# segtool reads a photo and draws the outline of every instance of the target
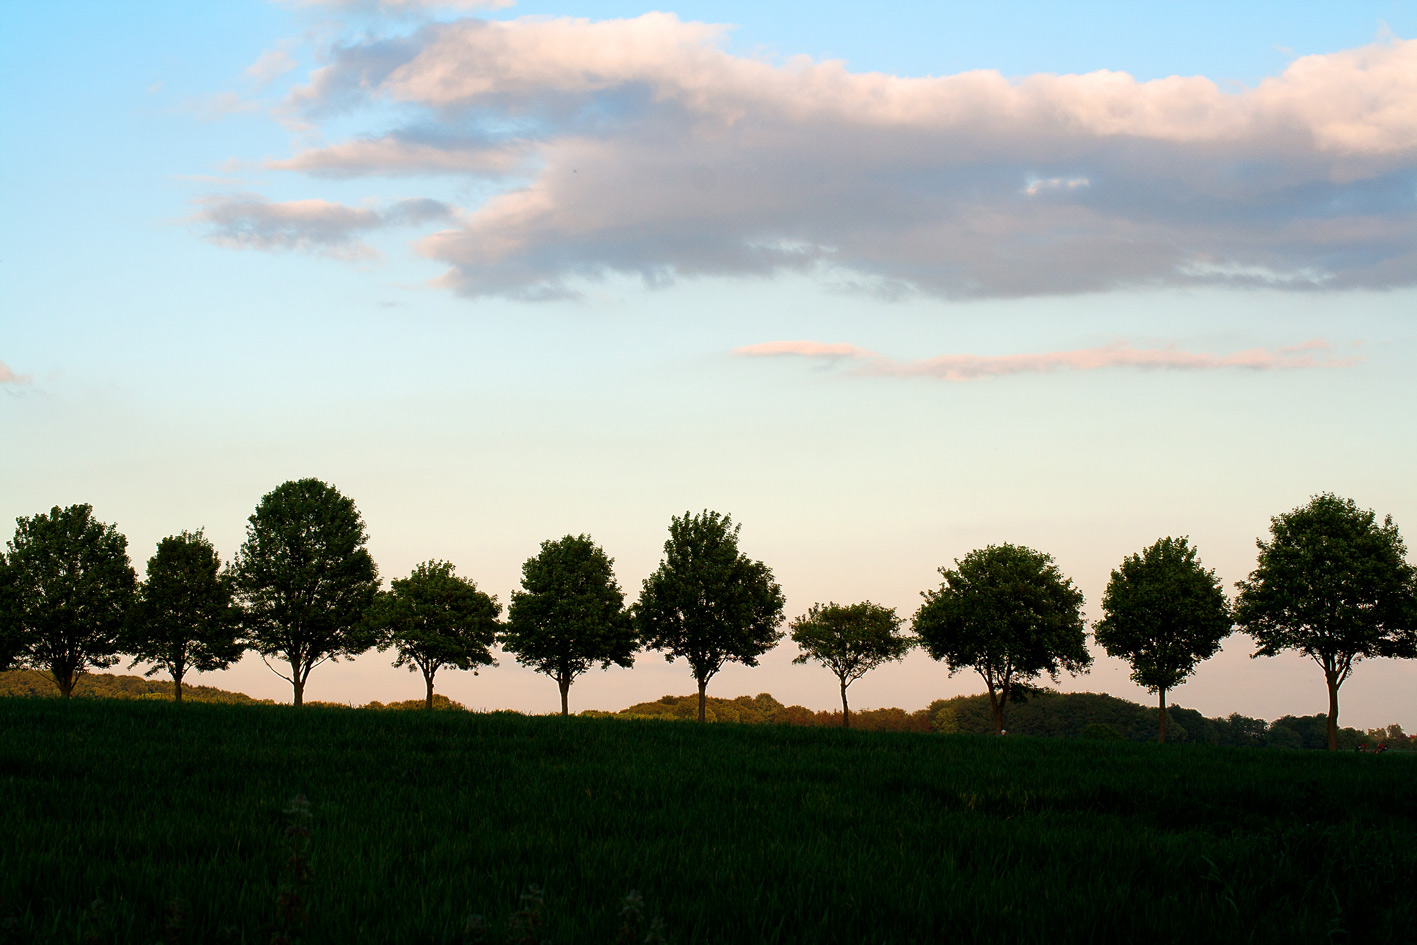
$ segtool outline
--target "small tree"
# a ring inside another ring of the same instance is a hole
[[[63,697],[70,698],[79,676],[92,669],[110,667],[118,662],[119,636],[137,581],[126,550],[126,538],[113,527],[94,520],[91,506],[83,504],[17,519],[14,537],[8,544],[8,569],[13,619],[20,638],[20,663],[50,673]]]
[[[230,576],[222,573],[219,555],[200,530],[164,538],[148,562],[146,580],[140,585],[128,617],[122,639],[123,651],[134,658],[133,665],[142,662],[154,664],[145,676],[165,669],[173,680],[175,701],[181,702],[183,679],[189,669],[204,672],[226,668],[240,657],[245,647],[238,642],[239,612],[234,605]]]
[[[1380,527],[1372,511],[1359,509],[1353,501],[1327,493],[1316,496],[1306,505],[1271,519],[1271,541],[1256,540],[1259,551],[1257,566],[1246,581],[1238,582],[1237,621],[1259,646],[1255,656],[1272,656],[1289,648],[1312,658],[1323,671],[1329,698],[1327,730],[1329,750],[1338,749],[1338,693],[1356,661],[1364,657],[1401,654],[1413,620],[1413,574],[1400,533],[1389,515]]]
[[[421,672],[426,685],[426,709],[434,708],[434,676],[444,666],[475,672],[478,666],[497,665],[489,649],[496,643],[501,607],[494,597],[478,590],[473,581],[457,576],[452,563],[434,560],[418,565],[407,578],[392,581],[391,591],[380,593],[371,612],[371,624],[376,628],[379,650],[395,647],[399,656],[392,664]]]
[[[672,519],[661,566],[644,581],[641,596],[634,612],[643,645],[663,651],[668,662],[680,657],[687,659],[699,689],[698,721],[706,720],[706,684],[728,661],[756,667],[758,658],[781,639],[784,598],[771,572],[761,561],[752,561],[738,551],[739,526],[732,523],[730,516],[707,510],[698,515],[685,514]]]
[[[242,607],[246,638],[264,659],[276,657],[289,663],[290,675],[271,669],[292,684],[294,705],[302,705],[305,685],[314,666],[361,653],[374,643],[364,617],[378,590],[377,569],[367,549],[364,524],[354,502],[320,480],[311,478],[284,483],[263,497],[249,521],[244,542],[232,566],[233,584]]]
[[[1165,538],[1123,560],[1119,570],[1113,570],[1101,604],[1105,617],[1094,626],[1094,638],[1110,656],[1125,659],[1132,665],[1131,679],[1159,696],[1160,716],[1158,742],[1166,742],[1167,722],[1166,693],[1184,681],[1200,663],[1214,655],[1233,628],[1229,605],[1216,574],[1203,568],[1187,538]]]
[[[803,652],[792,661],[799,665],[814,660],[832,671],[838,677],[843,707],[843,728],[851,727],[846,691],[851,683],[884,662],[902,659],[916,641],[900,633],[901,620],[892,609],[868,601],[850,605],[814,604],[807,614],[791,622],[791,638]]]
[[[1025,547],[1003,544],[976,550],[956,561],[956,569],[939,568],[944,580],[939,590],[921,592],[925,600],[913,619],[914,629],[931,658],[946,661],[951,675],[963,668],[973,668],[986,683],[997,735],[1004,732],[1004,704],[1024,698],[1032,680],[1045,673],[1056,683],[1060,670],[1078,673],[1090,665],[1082,616],[1083,594],[1058,570],[1051,556]]]
[[[501,641],[503,649],[514,654],[519,663],[554,678],[560,691],[562,716],[568,715],[568,692],[573,680],[599,662],[603,670],[613,664],[629,668],[638,645],[629,613],[625,610],[624,595],[612,572],[613,560],[586,534],[541,542],[540,552],[523,564],[522,590],[512,592],[506,628]]]

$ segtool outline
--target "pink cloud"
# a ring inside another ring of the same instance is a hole
[[[1224,355],[1190,352],[1172,347],[1140,349],[1122,341],[1092,348],[1018,355],[946,355],[902,362],[850,344],[826,344],[810,341],[771,342],[738,348],[733,353],[740,356],[792,356],[839,361],[846,358],[860,362],[856,375],[912,377],[923,376],[948,381],[963,381],[1019,374],[1045,374],[1063,371],[1089,371],[1114,368],[1133,368],[1151,370],[1207,370],[1230,369],[1269,370],[1352,366],[1363,359],[1356,357],[1320,357],[1311,352],[1331,351],[1332,346],[1321,339],[1312,339],[1301,344],[1273,349],[1255,348]]]
[[[32,380],[30,376],[22,374],[17,374],[2,361],[0,361],[0,384],[6,384],[25,385],[30,384]]]

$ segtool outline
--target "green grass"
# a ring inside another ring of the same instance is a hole
[[[299,792],[313,802],[313,863],[306,942],[450,942],[472,912],[487,916],[496,940],[527,885],[544,888],[548,942],[614,942],[623,894],[634,888],[664,921],[669,942],[1198,942],[1417,941],[1417,763],[1403,757],[1012,738],[461,713],[386,712],[93,700],[2,699],[0,708],[0,941],[156,943],[170,901],[185,901],[185,929],[168,940],[269,942],[284,850],[282,808]],[[99,898],[106,916],[84,915]]]

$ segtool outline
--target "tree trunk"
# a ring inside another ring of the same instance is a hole
[[[698,713],[697,720],[700,722],[706,722],[706,691],[707,679],[698,679]]]
[[[67,699],[71,698],[78,679],[79,673],[70,668],[51,665],[51,673],[55,682],[60,691],[63,698]]]
[[[174,701],[178,703],[182,701],[183,686],[182,681],[183,674],[181,669],[178,669],[172,673],[174,688]]]
[[[1003,706],[1001,696],[990,685],[989,692],[991,707],[995,725],[995,735],[1001,735],[1004,733],[1003,724]]]
[[[843,705],[843,728],[849,729],[849,708],[847,702],[847,684],[844,678],[841,682],[841,694]]]
[[[293,705],[300,708],[303,704],[304,680],[298,671],[293,673],[292,685],[293,687]]]
[[[1159,714],[1159,726],[1158,743],[1165,743],[1167,734],[1168,720],[1166,705],[1166,688],[1162,687],[1160,691]]]
[[[568,676],[558,679],[561,701],[561,714],[563,717],[568,716],[568,694],[572,679]]]
[[[428,710],[433,710],[434,682],[434,677],[432,673],[425,672],[426,696],[425,708]]]
[[[1328,690],[1329,702],[1329,708],[1327,722],[1327,742],[1329,751],[1337,751],[1337,740],[1339,706],[1338,699],[1339,683],[1337,671],[1325,668],[1325,676]]]

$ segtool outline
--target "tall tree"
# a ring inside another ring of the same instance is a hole
[[[1414,579],[1399,530],[1388,515],[1381,526],[1372,511],[1359,509],[1353,501],[1328,493],[1313,497],[1309,503],[1271,519],[1271,541],[1257,540],[1258,564],[1247,580],[1238,582],[1237,621],[1259,646],[1255,655],[1272,656],[1289,648],[1312,658],[1323,671],[1329,697],[1328,748],[1337,750],[1339,690],[1359,658],[1400,653],[1405,635],[1412,632]]]
[[[128,615],[121,641],[124,652],[133,657],[134,665],[140,662],[153,664],[145,676],[165,670],[173,680],[175,701],[182,701],[184,676],[191,670],[206,672],[226,668],[240,657],[245,647],[238,641],[239,613],[234,603],[230,577],[222,572],[218,552],[200,530],[164,538],[147,564],[147,572]]]
[[[457,575],[451,562],[431,560],[416,566],[408,578],[393,580],[389,591],[380,593],[371,612],[371,624],[375,627],[380,651],[395,646],[398,656],[393,665],[422,673],[426,686],[426,708],[433,709],[435,673],[444,666],[476,672],[478,666],[497,665],[490,651],[497,638],[501,606],[494,597],[478,590],[474,582]]]
[[[749,560],[738,548],[740,526],[733,523],[730,516],[706,510],[698,515],[673,516],[660,567],[646,579],[634,615],[645,646],[663,651],[668,662],[681,657],[688,661],[699,690],[698,721],[706,719],[706,687],[710,679],[729,661],[751,666],[782,638],[784,597],[770,570],[763,562]]]
[[[22,664],[50,673],[64,698],[70,698],[79,676],[91,669],[110,667],[118,662],[120,632],[134,592],[136,577],[126,550],[126,539],[114,526],[95,521],[90,505],[82,504],[17,519],[14,537],[8,544],[8,574],[13,603],[13,621],[19,632]]]
[[[851,727],[847,691],[851,683],[882,663],[903,658],[916,641],[900,632],[901,620],[893,609],[867,601],[851,605],[813,604],[808,613],[790,622],[791,638],[803,652],[792,661],[799,665],[814,660],[832,671],[838,677],[843,708],[843,728]]]
[[[1159,695],[1159,742],[1166,742],[1167,724],[1166,692],[1183,682],[1201,662],[1213,656],[1232,629],[1231,610],[1216,574],[1203,568],[1187,538],[1165,537],[1142,551],[1124,559],[1119,569],[1113,570],[1102,601],[1104,618],[1094,626],[1094,638],[1110,656],[1127,660],[1132,666],[1131,679]]]
[[[631,667],[638,644],[630,616],[625,608],[623,592],[613,575],[613,560],[586,534],[541,542],[539,553],[522,564],[522,590],[512,592],[506,627],[501,640],[502,649],[514,654],[518,662],[553,678],[559,687],[562,715],[568,715],[568,693],[573,680],[597,664]]]
[[[925,600],[913,619],[914,630],[933,659],[946,661],[951,675],[960,669],[973,668],[986,683],[997,734],[1003,734],[1005,704],[1022,699],[1033,680],[1046,672],[1055,683],[1061,670],[1078,673],[1090,665],[1082,615],[1083,595],[1057,568],[1051,556],[1035,550],[1006,543],[972,551],[956,562],[956,569],[939,568],[944,579],[940,589],[921,593]]]
[[[293,685],[293,704],[301,706],[306,682],[315,665],[362,653],[374,643],[364,618],[378,590],[377,568],[366,548],[365,526],[353,501],[317,478],[285,482],[263,497],[247,524],[246,538],[231,568],[237,598],[242,607],[246,639],[265,659],[276,658],[288,663],[291,675],[270,668]]]
[[[18,664],[18,659],[22,651],[21,636],[18,623],[17,604],[12,575],[4,554],[0,551],[0,671],[5,671]]]

